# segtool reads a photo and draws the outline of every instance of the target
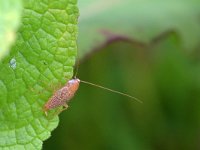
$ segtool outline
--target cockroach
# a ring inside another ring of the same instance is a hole
[[[78,89],[79,87],[80,80],[77,78],[73,79],[72,79],[67,82],[63,87],[55,92],[45,104],[43,108],[43,110],[45,113],[47,117],[47,111],[55,108],[61,106],[65,107],[64,108],[63,110],[67,109],[68,107],[67,103],[69,102],[69,101],[74,95]]]
[[[125,96],[135,100],[141,103],[143,102],[137,98],[127,94],[108,88],[95,84],[93,84],[93,83],[78,79],[79,78],[75,78],[70,80],[63,86],[63,87],[55,92],[52,96],[45,104],[43,108],[44,113],[45,111],[46,117],[48,111],[57,107],[63,106],[64,107],[62,111],[68,108],[68,105],[67,105],[71,98],[73,98],[74,94],[75,94],[79,87],[80,82],[94,86],[100,88]]]

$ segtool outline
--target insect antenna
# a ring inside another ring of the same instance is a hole
[[[74,76],[73,78],[76,79],[77,77],[78,72],[79,68],[80,61],[78,57],[77,59],[74,71],[75,71]]]
[[[80,59],[78,49],[77,50],[77,54],[76,61],[74,69],[74,74],[73,78],[76,79],[78,74],[80,62]]]
[[[144,102],[139,99],[128,94],[117,91],[103,86],[99,85],[89,82],[82,80],[80,80],[80,82],[90,85],[100,88],[105,90],[110,91],[114,93],[116,93],[130,98],[140,103],[142,103]]]

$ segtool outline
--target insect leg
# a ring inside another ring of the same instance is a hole
[[[45,115],[48,116],[48,112],[46,111],[44,111]]]
[[[59,110],[55,112],[53,116],[59,115],[62,111],[66,110],[69,106],[65,103],[64,103],[62,107],[62,109],[57,109]]]

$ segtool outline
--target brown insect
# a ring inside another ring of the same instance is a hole
[[[68,105],[67,104],[74,95],[78,89],[79,87],[80,80],[76,78],[74,79],[72,79],[67,82],[63,87],[55,92],[45,104],[43,108],[44,113],[45,111],[46,117],[48,111],[57,107],[62,106],[64,107],[62,111],[68,108]]]
[[[137,101],[141,103],[143,102],[137,98],[121,92],[113,90],[109,88],[108,88],[95,84],[85,81],[81,80],[77,78],[75,78],[70,80],[63,86],[63,87],[55,92],[52,96],[45,104],[43,108],[44,113],[45,111],[46,117],[48,111],[57,107],[61,106],[65,107],[60,111],[62,111],[68,108],[68,106],[67,104],[69,101],[74,95],[78,89],[79,87],[80,82],[87,84],[110,91],[114,93],[115,93],[128,97]]]

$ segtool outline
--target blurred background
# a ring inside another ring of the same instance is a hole
[[[139,1],[135,0],[87,0],[83,1],[79,1],[80,15],[78,45],[80,62],[78,76],[81,79],[130,94],[142,100],[143,105],[129,98],[81,83],[78,91],[73,99],[70,103],[70,108],[61,114],[59,126],[52,133],[51,138],[44,142],[43,149],[76,150],[167,150],[196,150],[200,149],[200,63],[200,2],[193,0],[183,0],[171,1],[153,0],[150,2],[146,0]]]

